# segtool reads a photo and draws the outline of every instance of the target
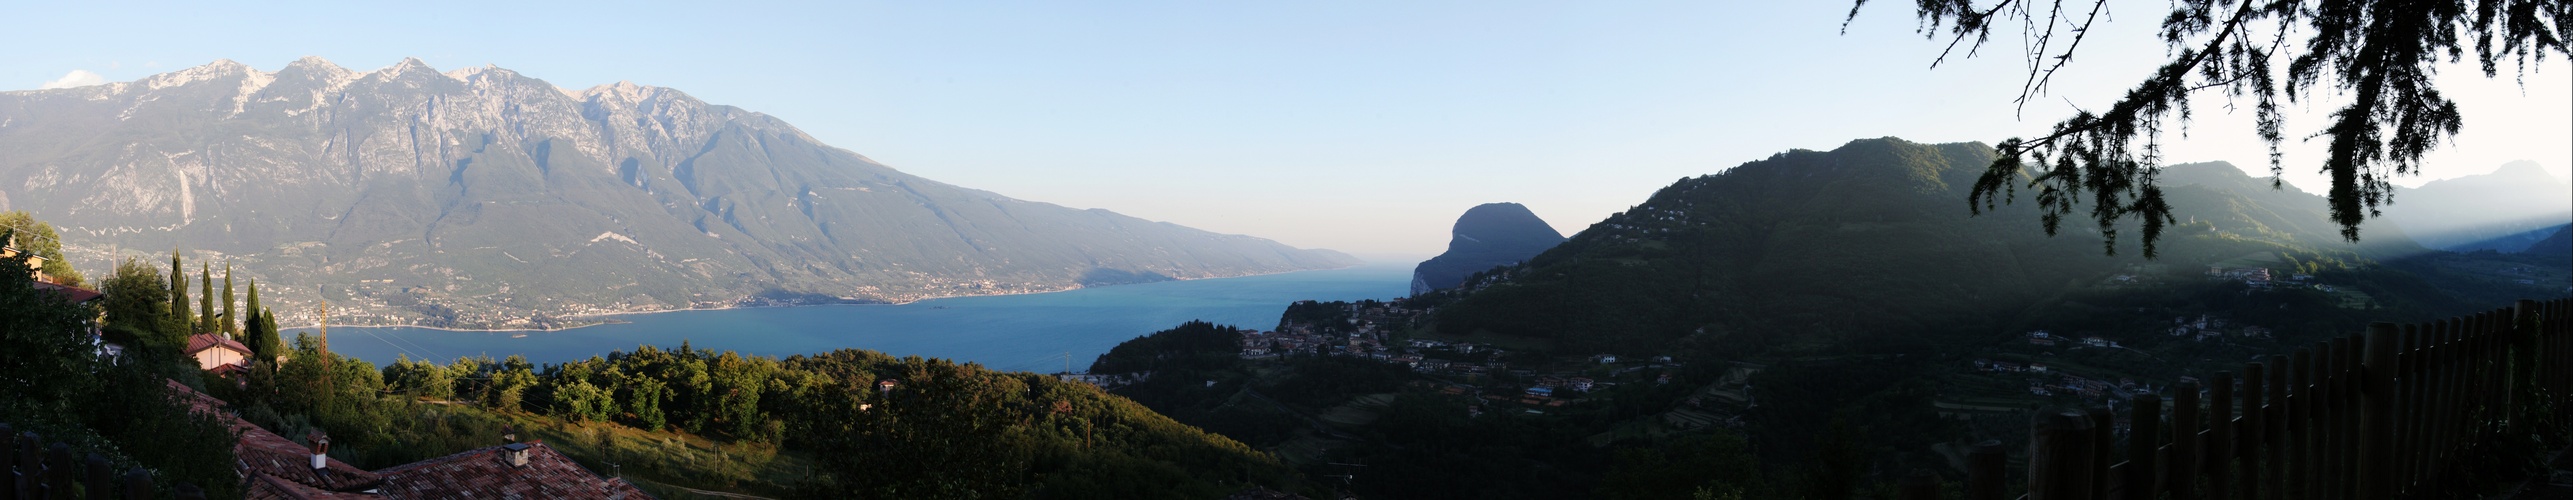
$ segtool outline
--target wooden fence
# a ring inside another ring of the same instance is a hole
[[[2418,325],[2371,324],[2363,334],[2333,339],[2245,365],[2240,372],[2213,373],[2204,388],[2190,381],[2171,387],[2168,412],[2160,394],[2131,397],[2124,454],[2117,451],[2117,413],[2107,408],[2042,412],[2032,425],[2025,499],[2098,499],[2382,499],[2412,497],[2439,491],[2441,475],[2469,456],[2479,434],[2527,436],[2546,420],[2561,422],[2573,405],[2573,298],[2545,302],[2521,301],[2515,307]],[[2004,449],[1990,441],[1968,453],[1968,500],[2000,500],[2005,496]],[[1936,498],[1935,477],[1905,481],[1906,498]]]
[[[137,467],[121,475],[114,473],[104,456],[89,454],[83,459],[75,459],[67,443],[55,442],[48,445],[34,432],[16,433],[9,424],[0,423],[0,439],[6,439],[6,457],[0,457],[0,465],[6,465],[5,487],[0,487],[0,500],[32,500],[84,498],[91,500],[140,500],[156,498],[149,472]],[[202,500],[205,495],[194,486],[183,483],[177,486],[176,499]]]

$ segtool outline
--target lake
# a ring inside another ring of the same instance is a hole
[[[685,311],[613,316],[618,323],[547,332],[464,332],[405,327],[333,327],[332,351],[385,366],[399,354],[451,363],[456,357],[489,355],[495,359],[518,353],[539,364],[584,359],[647,344],[671,348],[686,340],[695,348],[780,357],[850,348],[980,363],[995,369],[1052,372],[1066,369],[1085,370],[1096,357],[1123,341],[1195,320],[1266,330],[1274,328],[1286,305],[1301,300],[1391,299],[1408,295],[1410,264],[1370,264],[1353,268],[1243,277],[1122,285],[1040,294],[947,298],[897,305],[837,305]],[[283,332],[288,339],[309,328]]]

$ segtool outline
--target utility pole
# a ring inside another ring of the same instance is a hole
[[[327,331],[329,312],[327,299],[322,299],[319,303],[318,347],[320,361],[326,369],[329,364],[330,360]]]
[[[321,287],[317,286],[317,296],[319,319],[317,349],[317,355],[321,376],[323,394],[326,395],[338,389],[331,382],[331,354],[328,348],[328,335],[327,331],[329,312],[326,296],[323,296]]]

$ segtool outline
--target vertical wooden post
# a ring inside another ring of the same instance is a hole
[[[55,442],[47,448],[44,467],[47,493],[45,498],[70,498],[77,486],[77,478],[75,474],[78,463],[72,454],[67,443]]]
[[[2472,389],[2468,389],[2468,397],[2473,397],[2471,407],[2483,407],[2483,410],[2493,410],[2493,326],[2499,320],[2493,320],[2493,312],[2481,312],[2475,315],[2475,332],[2468,342],[2470,357],[2469,365],[2475,369],[2475,376],[2470,376],[2469,384],[2476,384]]]
[[[2066,500],[2087,498],[2092,491],[2091,481],[2092,431],[2091,422],[2082,411],[2068,409],[2040,414],[2032,427],[2028,500]]]
[[[0,500],[15,500],[19,499],[17,481],[19,473],[14,460],[18,455],[14,428],[9,424],[0,422]]]
[[[2160,445],[2159,435],[2161,415],[2161,400],[2158,394],[2138,394],[2131,397],[2130,407],[2129,458],[2125,464],[2124,497],[2131,500],[2151,500],[2158,497],[2157,472],[2157,457]]]
[[[2229,372],[2216,372],[2210,382],[2210,398],[2211,406],[2207,420],[2209,430],[2201,444],[2204,450],[2205,469],[2209,477],[2206,498],[2210,500],[2231,500],[2233,496],[2233,468],[2235,464],[2235,420],[2233,408],[2233,374]]]
[[[17,480],[12,486],[16,497],[22,499],[37,499],[42,498],[39,492],[42,486],[42,454],[41,439],[35,432],[29,431],[15,435],[15,449],[10,460],[15,463]]]
[[[2356,459],[2356,400],[2358,388],[2355,357],[2357,346],[2351,337],[2333,338],[2332,349],[2331,391],[2332,413],[2328,454],[2330,471],[2324,484],[2331,487],[2332,495],[2326,498],[2349,498],[2352,493]]]
[[[2200,471],[2200,385],[2193,381],[2185,381],[2173,386],[2174,405],[2170,423],[2172,445],[2165,479],[2172,498],[2190,499],[2195,497],[2195,483]]]
[[[2514,304],[2512,325],[2507,335],[2510,344],[2511,378],[2505,396],[2505,406],[2509,411],[2503,415],[2511,420],[2513,428],[2523,427],[2522,419],[2528,416],[2525,409],[2533,407],[2531,398],[2535,396],[2537,330],[2539,318],[2539,302],[2523,299]]]
[[[93,500],[114,500],[114,474],[106,458],[92,452],[86,456],[83,462],[82,479],[86,498]]]
[[[2559,381],[2562,369],[2558,355],[2563,343],[2562,338],[2556,334],[2557,328],[2554,324],[2559,322],[2559,301],[2545,301],[2537,304],[2537,315],[2534,333],[2536,340],[2536,358],[2534,365],[2537,375],[2535,383],[2536,393],[2547,398],[2546,403],[2560,415],[2566,400]]]
[[[1916,470],[1901,481],[1901,500],[1940,500],[1940,482],[1938,477],[1926,470]]]
[[[153,500],[155,495],[152,487],[150,473],[139,466],[128,471],[121,479],[125,500]]]
[[[2314,464],[2315,451],[2311,420],[2316,403],[2316,397],[2312,381],[2314,352],[2312,347],[2297,349],[2292,362],[2289,415],[2284,424],[2289,438],[2283,451],[2289,467],[2288,474],[2281,478],[2287,487],[2281,491],[2289,498],[2303,499],[2316,497],[2313,478],[2316,471]]]
[[[2397,351],[2400,334],[2395,324],[2379,322],[2368,325],[2366,333],[2365,361],[2360,369],[2364,379],[2364,416],[2361,422],[2365,430],[2360,435],[2359,460],[2362,465],[2354,486],[2359,499],[2378,500],[2390,498],[2394,490],[2394,448],[2395,438]]]
[[[2267,463],[2265,452],[2267,448],[2265,439],[2266,433],[2266,364],[2252,361],[2244,366],[2241,418],[2237,427],[2237,449],[2235,453],[2240,459],[2240,498],[2247,500],[2260,500],[2266,498],[2262,494]]]
[[[2097,406],[2089,409],[2086,414],[2092,422],[2094,431],[2092,473],[2093,489],[2089,498],[2106,498],[2111,484],[2110,474],[2111,466],[2115,461],[2114,410],[2105,406]]]
[[[2267,484],[2264,489],[2268,500],[2286,500],[2289,471],[2287,463],[2292,456],[2293,444],[2288,438],[2289,399],[2293,366],[2286,355],[2272,355],[2267,365],[2270,369],[2269,407],[2264,413],[2264,441],[2263,449]]]
[[[2465,401],[2471,368],[2467,361],[2464,341],[2473,323],[2461,318],[2452,318],[2444,323],[2439,357],[2441,385],[2434,407],[2440,412],[2433,449],[2433,462],[2426,472],[2434,474],[2450,459],[2467,410]]]
[[[2423,444],[2420,440],[2425,422],[2423,401],[2425,386],[2422,325],[2404,325],[2398,351],[2398,407],[2393,473],[2398,495],[2410,489],[2417,479],[2414,474]]]
[[[2344,337],[2347,350],[2341,353],[2343,358],[2342,411],[2343,438],[2340,451],[2342,455],[2340,484],[2343,498],[2356,498],[2366,481],[2361,477],[2366,469],[2361,454],[2364,444],[2366,432],[2363,422],[2367,415],[2365,398],[2368,388],[2368,376],[2363,369],[2368,342],[2363,333]]]
[[[1973,446],[1968,455],[1967,466],[1968,471],[1967,500],[2003,500],[2006,487],[2005,469],[2006,453],[1998,440],[1987,440]]]

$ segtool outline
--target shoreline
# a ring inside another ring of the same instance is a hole
[[[1241,278],[1279,275],[1306,272],[1341,270],[1368,266],[1373,263],[1362,263],[1357,265],[1337,267],[1198,278],[1176,279],[1155,282],[1108,285],[1100,287],[1077,286],[1056,290],[1008,293],[948,295],[918,298],[906,301],[862,302],[843,302],[804,304],[739,306],[703,308],[678,308],[648,311],[574,314],[559,316],[563,318],[591,318],[642,315],[697,311],[716,311],[750,309],[831,306],[900,306],[945,299],[1031,295],[1061,293],[1096,288],[1178,282]],[[374,325],[334,324],[329,326],[360,328],[414,328],[450,332],[494,333],[515,332],[558,332],[604,325],[628,323],[623,321],[605,321],[597,323],[555,329],[527,328],[503,329],[481,329],[408,325]],[[280,326],[280,330],[315,329],[324,325]]]

